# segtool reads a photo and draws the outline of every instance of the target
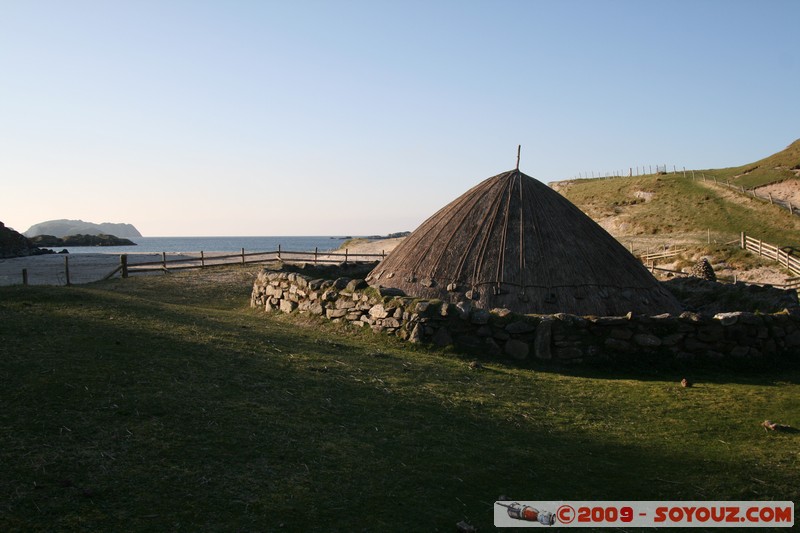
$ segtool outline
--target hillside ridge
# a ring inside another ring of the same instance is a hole
[[[748,165],[726,169],[699,170],[658,175],[569,180],[551,183],[551,187],[569,199],[618,239],[633,236],[663,236],[679,234],[718,234],[726,240],[732,240],[743,231],[782,246],[800,247],[800,217],[794,216],[776,201],[798,205],[795,194],[800,189],[796,174],[800,174],[800,139],[783,150]],[[752,181],[755,173],[768,185],[750,187],[742,181]]]

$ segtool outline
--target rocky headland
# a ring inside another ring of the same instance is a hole
[[[0,258],[6,258],[21,257],[51,253],[53,251],[40,249],[37,245],[20,233],[10,228],[8,228],[0,221]]]

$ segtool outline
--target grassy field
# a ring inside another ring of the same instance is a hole
[[[800,434],[766,432],[758,425],[766,418],[800,428],[800,370],[794,367],[735,372],[724,368],[561,368],[537,364],[522,369],[502,361],[482,360],[483,368],[472,368],[466,358],[311,319],[266,314],[247,306],[255,268],[232,268],[115,280],[79,287],[3,287],[0,296],[0,531],[452,531],[461,519],[487,531],[492,530],[492,502],[502,494],[520,500],[574,499],[633,500],[798,500],[800,496]],[[684,376],[696,383],[692,388],[679,387]]]
[[[777,181],[798,178],[794,170],[800,169],[800,138],[783,150],[756,162],[736,167],[721,169],[698,171],[706,175],[709,179],[715,177],[720,181],[730,180],[731,184],[752,188]]]
[[[663,235],[693,233],[703,235],[707,230],[726,240],[736,240],[741,231],[778,245],[800,247],[800,217],[791,216],[786,209],[744,196],[738,197],[733,191],[679,175],[612,178],[608,179],[578,180],[561,193],[596,220],[619,215],[629,226],[627,233],[637,235]],[[648,201],[635,195],[640,193],[652,193],[652,199]]]

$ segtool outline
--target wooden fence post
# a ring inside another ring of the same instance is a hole
[[[127,263],[128,258],[127,254],[121,254],[120,257],[121,274],[122,278],[127,278],[128,276],[128,261]]]
[[[205,252],[201,250],[200,253],[201,264],[201,268],[204,268],[205,266],[204,253]]]
[[[348,262],[348,250],[346,247],[345,252],[345,259],[344,263],[347,264]]]
[[[69,258],[66,254],[64,260],[65,265],[65,269],[66,285],[69,286],[71,285],[69,266]]]
[[[242,263],[244,266],[245,262],[245,250],[243,247],[241,250]]]
[[[762,247],[763,241],[759,239],[758,242],[758,255],[761,256],[762,254]]]
[[[28,284],[28,272],[26,268],[23,268],[22,271],[22,281],[24,286],[27,286]]]
[[[770,203],[771,204],[775,205],[774,204],[773,199],[771,193],[768,192],[768,195]]]
[[[746,236],[745,232],[741,232],[741,247],[742,249],[746,249]]]
[[[318,247],[315,247],[314,256],[314,264],[316,265],[318,261]]]
[[[791,216],[792,214],[793,216],[793,207],[791,201],[788,201],[788,208]]]
[[[278,260],[281,260],[281,246],[280,244],[278,245],[277,256]]]

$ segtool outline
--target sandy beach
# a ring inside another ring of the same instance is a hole
[[[31,285],[67,285],[66,261],[69,267],[69,280],[71,284],[83,284],[102,280],[120,266],[120,254],[110,253],[99,253],[52,254],[4,259],[0,259],[0,286],[23,284],[23,269],[27,270],[27,282]],[[375,254],[388,253],[404,238],[397,238],[363,242],[347,247],[350,260],[359,260],[358,254]],[[184,268],[190,266],[200,266],[200,253],[166,253],[169,268]],[[162,255],[158,253],[129,253],[127,254],[129,267],[151,263],[149,267],[157,270],[161,265]],[[236,262],[238,257],[236,253],[206,252],[203,257],[206,265]],[[274,260],[274,254],[266,254],[262,257],[248,255],[247,261]],[[344,257],[319,254],[318,259],[327,260],[343,261]],[[292,260],[292,256],[283,256],[284,260]],[[344,253],[343,249],[336,253]]]
[[[66,265],[64,261],[68,261],[70,283],[79,284],[94,282],[102,279],[120,266],[120,255],[111,253],[82,253],[80,254],[52,254],[4,259],[0,259],[0,285],[14,285],[23,283],[23,269],[27,270],[28,285],[66,285]],[[160,260],[162,254],[128,254],[128,261],[131,265]]]

